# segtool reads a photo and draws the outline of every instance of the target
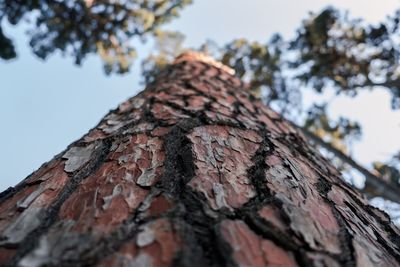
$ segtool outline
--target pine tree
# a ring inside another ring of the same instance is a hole
[[[0,194],[0,264],[6,266],[271,266],[400,266],[400,233],[385,213],[369,205],[361,195],[342,180],[338,171],[313,148],[308,144],[306,138],[281,117],[253,96],[242,82],[232,75],[232,70],[200,54],[186,53],[166,69],[141,93],[125,102],[105,116],[97,126],[16,186]]]

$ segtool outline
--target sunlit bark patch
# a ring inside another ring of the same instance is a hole
[[[195,164],[197,168],[195,177],[189,182],[189,186],[205,195],[211,206],[215,209],[226,208],[230,209],[239,207],[255,196],[255,191],[247,176],[247,170],[252,164],[251,159],[258,147],[261,141],[261,137],[256,133],[252,131],[244,131],[233,128],[221,126],[208,126],[196,128],[189,136],[189,139],[192,141],[195,158]]]

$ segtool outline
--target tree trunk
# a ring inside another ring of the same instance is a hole
[[[399,259],[400,238],[399,231],[384,212],[372,207],[357,192],[342,181],[338,172],[312,148],[307,144],[305,138],[278,115],[244,90],[244,86],[227,68],[209,60],[189,54],[182,57],[158,77],[155,82],[138,95],[128,100],[112,111],[92,130],[15,187],[0,194],[0,264],[7,266],[186,266],[194,267],[207,266],[360,266],[400,266]]]

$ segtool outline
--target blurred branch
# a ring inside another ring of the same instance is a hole
[[[393,80],[388,80],[384,82],[378,83],[380,82],[374,82],[370,81],[370,80],[365,83],[359,86],[362,86],[360,87],[369,86],[375,86],[390,87],[388,88],[395,87],[400,88],[400,79],[395,79]]]
[[[366,186],[370,186],[374,189],[372,193],[369,191],[365,193],[376,196],[379,196],[394,202],[400,203],[400,188],[397,187],[387,182],[378,176],[374,174],[362,166],[354,160],[349,156],[345,154],[341,151],[335,148],[321,139],[305,128],[296,125],[292,123],[295,127],[302,131],[304,135],[310,139],[317,144],[326,149],[332,153],[338,158],[352,167],[357,170],[365,176],[366,180]]]

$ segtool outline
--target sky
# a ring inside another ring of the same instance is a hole
[[[53,54],[45,63],[32,55],[28,46],[23,27],[12,28],[6,26],[5,30],[14,40],[17,45],[18,58],[10,62],[0,62],[0,114],[1,118],[0,135],[0,191],[16,184],[51,158],[63,150],[73,141],[78,139],[97,123],[111,109],[115,108],[119,103],[144,89],[140,82],[140,67],[138,61],[132,72],[122,76],[105,76],[100,61],[95,56],[91,57],[80,67],[74,66],[72,59]],[[310,10],[316,12],[329,5],[350,11],[351,16],[365,18],[368,22],[377,23],[400,6],[400,1],[396,0],[377,1],[373,0],[339,0],[333,1],[311,0],[194,0],[194,4],[182,11],[181,17],[169,24],[164,28],[183,32],[186,36],[185,46],[197,47],[209,39],[223,44],[237,38],[244,38],[265,43],[275,31],[290,38]],[[366,165],[375,160],[385,160],[400,147],[400,111],[392,112],[389,106],[390,96],[382,90],[362,93],[356,100],[342,97],[332,102],[332,111],[334,115],[344,114],[353,119],[360,121],[363,127],[363,139],[354,146],[353,154],[358,161]],[[142,58],[152,49],[151,45],[144,45],[137,51]],[[314,96],[306,94],[306,100],[310,101]]]

